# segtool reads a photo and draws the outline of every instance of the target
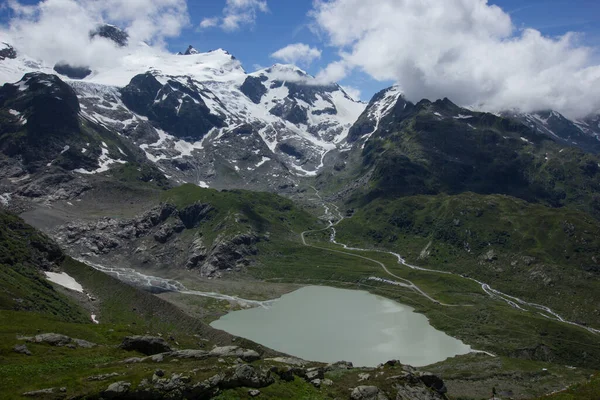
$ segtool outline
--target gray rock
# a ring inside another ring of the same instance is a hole
[[[89,381],[103,381],[116,377],[120,375],[119,373],[112,373],[108,374],[104,374],[102,375],[91,376],[86,379]]]
[[[320,388],[322,384],[322,380],[320,379],[315,379],[310,382],[314,387],[319,388]]]
[[[396,400],[442,400],[446,398],[424,387],[414,386],[398,386],[397,388],[398,392],[397,393]]]
[[[248,391],[249,396],[252,397],[256,397],[260,395],[261,393],[260,391],[256,389],[251,389],[253,390]]]
[[[146,355],[153,355],[170,352],[172,351],[171,347],[165,342],[165,340],[159,337],[145,336],[134,336],[130,337],[126,337],[123,341],[119,348],[129,351],[136,351]]]
[[[72,339],[69,337],[64,335],[51,333],[36,335],[33,340],[36,343],[44,343],[48,344],[52,346],[65,346],[71,343]]]
[[[351,400],[388,400],[386,396],[380,392],[379,388],[375,386],[359,386],[354,389],[351,394]]]
[[[331,386],[333,385],[333,381],[329,379],[324,379],[323,381],[322,379],[321,385],[324,386]]]
[[[249,365],[243,364],[237,366],[232,374],[228,375],[221,383],[221,387],[228,388],[244,387],[255,388],[261,388],[269,386],[275,382],[274,378],[269,374],[271,373],[258,370]]]
[[[48,388],[50,389],[45,389],[34,391],[23,393],[22,396],[29,397],[44,397],[44,396],[53,394],[59,391],[55,388]]]
[[[96,347],[97,345],[94,343],[80,339],[73,339],[73,342],[79,347],[88,349]]]
[[[145,362],[147,359],[148,358],[131,357],[133,358],[129,358],[121,362],[124,364],[132,364]]]
[[[260,359],[259,353],[253,350],[243,349],[237,346],[226,346],[222,347],[217,347],[210,351],[209,356],[222,358],[223,357],[238,357],[246,362],[252,362]]]
[[[324,379],[324,369],[322,368],[309,368],[306,372],[306,380],[308,381],[312,381],[315,379]]]
[[[129,392],[131,387],[131,383],[123,381],[117,382],[110,385],[108,387],[103,393],[103,396],[107,398],[117,398]]]
[[[16,345],[13,347],[13,351],[17,353],[26,355],[31,356],[32,354],[28,349],[26,345]]]
[[[209,354],[207,351],[201,350],[180,350],[168,354],[169,356],[181,359],[204,359],[208,358]]]
[[[351,362],[343,361],[338,361],[338,362],[331,364],[329,364],[326,368],[327,371],[348,370],[353,369],[353,365]]]
[[[435,391],[440,394],[444,394],[448,391],[445,384],[442,379],[432,374],[424,373],[419,378],[427,387]]]

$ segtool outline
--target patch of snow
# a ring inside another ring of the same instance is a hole
[[[11,109],[9,109],[9,113],[14,116],[20,116],[21,114],[21,113],[15,110]]]
[[[383,98],[376,103],[369,109],[368,114],[369,118],[374,119],[376,123],[374,130],[368,134],[364,136],[364,142],[362,148],[364,149],[366,143],[370,138],[379,128],[380,123],[383,118],[392,110],[394,106],[398,101],[402,94],[399,86],[393,86],[386,91]]]
[[[267,157],[265,157],[263,156],[261,161],[260,162],[256,164],[256,168],[260,167],[261,166],[267,162],[271,160],[271,158]]]
[[[467,115],[458,114],[460,115],[453,117],[455,119],[468,119],[473,118],[473,116]]]
[[[81,152],[85,154],[87,151],[87,149],[86,148],[82,148]]]
[[[94,324],[98,324],[101,323],[97,320],[97,316],[95,314],[91,314],[91,319]]]
[[[47,279],[52,282],[59,285],[71,290],[81,293],[83,293],[83,287],[73,278],[67,274],[63,272],[64,273],[59,273],[45,272]]]
[[[531,144],[531,142],[527,139],[523,137],[520,137],[520,139],[524,142]]]
[[[0,204],[1,204],[6,207],[8,207],[10,203],[12,195],[10,194],[12,193],[5,193],[1,195],[0,196]]]
[[[206,182],[202,181],[199,181],[198,186],[202,188],[209,188],[209,186]]]
[[[126,164],[127,162],[119,159],[115,160],[115,159],[110,158],[108,149],[106,143],[102,142],[103,147],[102,148],[102,153],[98,160],[100,165],[98,169],[92,171],[88,171],[84,169],[77,169],[73,172],[84,174],[95,174],[105,172],[109,170],[111,165],[117,163],[122,164]]]
[[[28,174],[24,176],[19,178],[9,178],[9,181],[12,183],[16,183],[21,182],[30,178],[30,175]]]
[[[433,113],[433,114],[439,117],[443,118],[443,117],[440,113],[436,112]]]
[[[66,145],[63,149],[60,154],[64,154],[66,152],[70,149],[70,146],[68,145]]]

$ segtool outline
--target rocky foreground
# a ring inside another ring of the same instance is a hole
[[[144,336],[125,337],[116,350],[136,355],[110,365],[98,366],[114,371],[88,377],[87,382],[102,383],[105,388],[98,392],[72,396],[68,387],[50,388],[23,393],[23,397],[50,399],[166,399],[210,399],[234,391],[238,397],[261,397],[263,390],[270,399],[277,393],[290,393],[297,389],[299,384],[311,385],[328,397],[358,400],[431,400],[446,399],[446,388],[443,381],[438,377],[401,364],[397,361],[390,361],[375,368],[354,368],[352,363],[342,361],[328,365],[312,363],[289,357],[265,358],[257,351],[234,346],[215,347],[211,349],[176,349],[162,337]],[[27,344],[43,345],[49,348],[92,349],[100,345],[58,334],[49,333],[19,338],[23,344],[15,346],[14,351],[25,357],[33,356]],[[137,379],[131,379],[133,373]]]

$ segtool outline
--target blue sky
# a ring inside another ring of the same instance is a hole
[[[307,14],[314,7],[313,0],[186,0],[190,23],[183,27],[180,36],[167,38],[167,46],[171,52],[184,51],[190,43],[201,52],[223,47],[238,58],[249,73],[261,66],[266,67],[278,62],[270,54],[292,43],[303,43],[322,51],[321,57],[309,65],[299,65],[315,76],[332,62],[340,59],[339,52],[343,46],[331,46],[327,34],[319,34],[309,28],[316,21]],[[510,16],[519,36],[523,28],[532,28],[540,31],[542,35],[555,38],[570,32],[582,33],[578,40],[580,45],[597,48],[600,41],[600,0],[548,0],[538,1],[508,0],[488,0],[489,4],[497,5]],[[257,11],[254,22],[240,25],[238,30],[226,31],[218,27],[198,29],[202,20],[223,15],[226,2],[255,3],[265,2],[268,6],[268,12]],[[394,74],[374,72],[360,62],[354,64],[341,79],[340,83],[360,90],[363,100],[369,100],[375,92],[390,85],[393,81],[384,77]],[[7,23],[11,17],[8,7],[0,8],[0,23]],[[447,95],[444,90],[429,92],[424,88],[422,97]],[[595,65],[600,64],[600,54],[595,50],[590,57]],[[447,7],[449,0],[429,0],[442,7]],[[38,4],[39,0],[20,0],[20,4]],[[401,2],[397,0],[380,0],[380,4],[387,2],[396,6]],[[115,3],[128,3],[124,0],[109,0]],[[460,90],[455,90],[457,99],[461,96]],[[71,0],[89,3],[93,0]],[[566,102],[559,98],[557,105]],[[438,42],[444,41],[443,33]],[[579,71],[586,65],[578,65]],[[478,0],[469,0],[471,5]],[[135,0],[139,3],[147,0]],[[514,70],[520,69],[516,64]],[[5,0],[0,3],[8,4]]]
[[[268,1],[269,13],[258,13],[255,24],[234,32],[224,32],[218,29],[198,30],[197,27],[203,18],[221,14],[225,0],[188,1],[192,27],[185,30],[181,36],[169,41],[169,46],[172,51],[178,51],[192,44],[199,50],[203,51],[221,47],[229,51],[242,61],[246,70],[251,71],[257,66],[269,66],[277,61],[269,55],[291,43],[301,42],[322,49],[322,57],[310,66],[305,68],[309,73],[316,74],[318,70],[336,59],[337,49],[328,46],[324,40],[313,33],[309,28],[312,19],[307,15],[312,6],[312,0],[284,0]],[[496,0],[488,3],[497,5],[512,16],[514,25],[518,28],[534,28],[546,35],[555,36],[571,31],[584,33],[582,40],[586,45],[595,47],[600,41],[600,0],[547,0],[539,1],[507,0]],[[391,81],[379,82],[360,72],[354,72],[340,83],[353,86],[361,90],[363,99],[368,100],[377,91],[390,85]]]

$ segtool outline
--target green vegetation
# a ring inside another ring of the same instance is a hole
[[[598,400],[600,393],[600,376],[594,375],[588,383],[584,383],[576,385],[559,393],[552,395],[543,397],[538,399],[539,400]]]
[[[600,271],[600,260],[596,258],[600,251],[600,222],[584,213],[567,208],[555,209],[500,195],[484,196],[470,193],[454,196],[445,195],[404,197],[395,200],[379,199],[360,209],[352,218],[344,220],[339,227],[339,240],[352,245],[399,252],[411,262],[421,266],[468,275],[485,282],[502,291],[530,301],[545,304],[573,320],[582,321],[598,326],[600,321],[597,305],[600,300],[600,284],[597,278]]]
[[[45,236],[26,224],[19,217],[0,212],[0,310],[15,310],[39,312],[58,317],[68,321],[81,322],[89,320],[82,309],[71,302],[64,296],[56,292],[39,270],[40,267],[50,268],[55,265],[59,264],[64,260],[64,256],[58,247]]]
[[[197,203],[207,204],[211,206],[210,219],[202,223],[199,228],[210,243],[219,235],[228,237],[242,233],[255,233],[276,242],[291,240],[297,241],[300,232],[318,227],[319,221],[286,198],[270,193],[263,193],[240,190],[224,191],[219,191],[212,189],[204,189],[194,185],[186,184],[170,190],[163,193],[161,198],[163,202],[176,205],[180,210]]]
[[[354,168],[359,177],[372,170],[368,184],[353,193],[354,205],[363,205],[377,198],[392,198],[424,194],[457,194],[465,192],[473,192],[481,194],[503,194],[555,207],[570,205],[600,218],[600,174],[600,157],[572,148],[565,148],[519,123],[489,114],[476,113],[460,109],[447,100],[432,103],[425,100],[415,105],[408,103],[404,109],[398,108],[381,122],[382,128],[368,142],[363,152],[361,165]],[[466,120],[459,120],[452,118],[459,112],[467,112],[473,117]],[[321,180],[323,187],[327,187],[328,182]]]

